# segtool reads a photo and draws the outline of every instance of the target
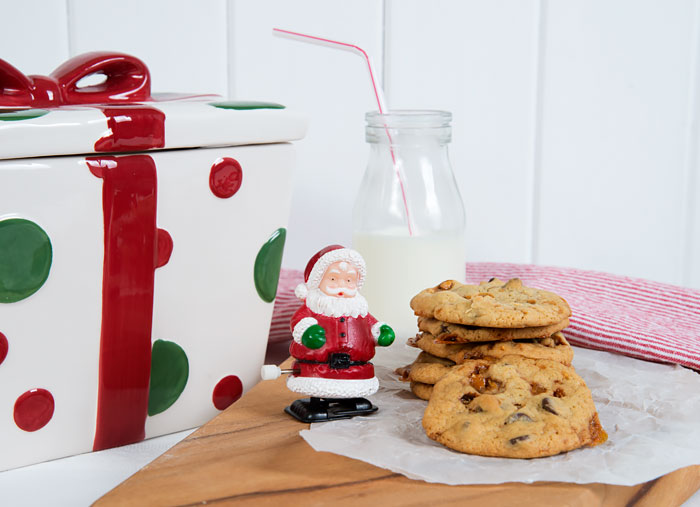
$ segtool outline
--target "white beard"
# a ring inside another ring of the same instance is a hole
[[[305,301],[308,308],[312,311],[319,314],[330,317],[336,317],[349,316],[355,318],[359,316],[365,317],[368,312],[368,305],[366,300],[362,295],[358,293],[352,298],[348,298],[329,296],[322,292],[319,288],[314,289],[310,289]]]

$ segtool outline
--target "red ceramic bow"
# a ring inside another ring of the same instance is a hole
[[[79,55],[63,63],[48,76],[33,75],[27,76],[5,61],[0,58],[0,106],[11,107],[23,106],[36,107],[46,107],[70,104],[125,103],[150,100],[150,76],[147,66],[140,60],[127,54],[100,52],[93,52]],[[95,85],[78,87],[79,82],[84,78],[95,74],[103,74],[106,78],[104,82]]]

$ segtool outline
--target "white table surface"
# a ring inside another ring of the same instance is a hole
[[[150,439],[139,443],[112,449],[69,457],[7,471],[0,473],[0,505],[9,507],[68,506],[75,507],[88,506],[195,430],[187,430],[181,432]]]

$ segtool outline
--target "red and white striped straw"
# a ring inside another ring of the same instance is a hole
[[[379,112],[384,115],[387,110],[386,102],[382,88],[376,82],[374,69],[371,58],[366,51],[357,45],[333,40],[325,38],[282,29],[277,28],[273,28],[273,34],[279,36],[307,43],[348,51],[361,56],[366,62],[368,71]],[[409,235],[413,236],[411,221],[404,184],[394,152],[388,128],[385,124],[386,131],[390,142],[390,150],[394,168],[400,187],[406,215]]]
[[[274,34],[283,37],[304,42],[348,51],[356,54],[362,57],[366,62],[376,100],[378,105],[379,111],[382,115],[386,110],[386,102],[382,88],[378,85],[375,79],[375,74],[371,58],[366,51],[356,45],[333,40],[277,28],[273,28]]]

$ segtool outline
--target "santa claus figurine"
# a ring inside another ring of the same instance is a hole
[[[311,399],[297,400],[285,410],[295,417],[306,422],[344,418],[376,411],[376,407],[362,397],[374,394],[379,387],[371,360],[375,353],[375,346],[390,346],[395,338],[394,330],[386,323],[377,321],[368,311],[367,300],[358,292],[364,282],[366,271],[365,263],[359,252],[337,245],[332,245],[322,249],[311,258],[305,269],[304,282],[296,286],[295,295],[305,302],[291,318],[292,342],[290,352],[295,360],[287,380],[287,387],[292,391],[308,395]]]

